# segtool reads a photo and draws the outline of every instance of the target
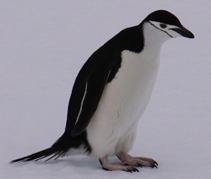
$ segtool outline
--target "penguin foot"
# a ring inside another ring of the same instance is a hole
[[[122,170],[122,171],[131,172],[131,173],[134,172],[139,172],[139,170],[134,167],[129,165],[122,162],[116,163],[109,163],[107,155],[106,157],[100,158],[99,160],[103,169],[107,171]]]
[[[158,163],[152,159],[151,158],[139,157],[133,157],[126,153],[122,152],[118,154],[117,157],[124,163],[126,163],[131,166],[143,167],[147,167],[156,168],[158,167]]]

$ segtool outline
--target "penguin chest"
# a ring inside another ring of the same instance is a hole
[[[101,98],[99,102],[98,107],[88,127],[88,132],[97,130],[99,132],[103,131],[108,128],[112,130],[119,131],[117,133],[121,134],[126,132],[140,118],[144,111],[147,105],[150,98],[157,74],[159,63],[159,53],[148,53],[147,50],[140,53],[136,53],[126,50],[122,52],[122,59],[121,66],[114,78],[111,82],[107,84],[104,90]]]
[[[154,85],[156,78],[159,65],[159,54],[154,53],[150,54],[144,51],[140,54],[132,52],[126,50],[122,52],[122,60],[121,67],[113,80],[106,87],[105,92],[103,95],[102,101],[106,106],[107,112],[109,112],[116,115],[120,123],[124,124],[122,125],[129,124],[124,127],[126,127],[131,123],[133,123],[140,118],[146,107],[150,98]]]

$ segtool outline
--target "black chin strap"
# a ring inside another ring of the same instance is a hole
[[[164,32],[172,38],[174,37],[167,32],[157,27],[149,21],[150,24],[157,29],[163,32]]]

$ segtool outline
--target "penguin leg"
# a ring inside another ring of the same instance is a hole
[[[158,167],[158,163],[152,159],[151,158],[139,157],[133,157],[128,154],[124,152],[120,152],[122,153],[117,154],[117,157],[124,163],[126,163],[131,166],[146,167],[156,168]]]
[[[99,159],[100,162],[103,169],[109,171],[120,170],[128,172],[139,172],[139,170],[134,167],[128,165],[122,162],[116,163],[110,163],[107,156],[104,157]]]

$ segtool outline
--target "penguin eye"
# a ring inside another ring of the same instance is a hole
[[[165,24],[160,24],[161,29],[162,28],[166,28],[168,26]]]

